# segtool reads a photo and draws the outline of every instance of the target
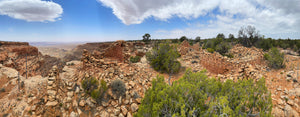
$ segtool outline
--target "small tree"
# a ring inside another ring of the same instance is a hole
[[[233,34],[229,34],[228,38],[229,38],[232,43],[235,38]]]
[[[267,61],[268,59],[269,65],[269,67],[276,69],[284,68],[285,67],[284,60],[284,53],[280,53],[278,49],[274,47],[272,47],[268,53],[264,55],[264,57]]]
[[[167,42],[168,43],[161,43],[158,48],[154,48],[153,51],[146,54],[147,60],[150,61],[150,64],[155,70],[168,73],[170,77],[169,78],[169,83],[170,85],[170,81],[172,74],[177,73],[180,69],[181,66],[179,62],[176,60],[180,55],[177,50],[176,47],[172,46]]]
[[[201,41],[201,37],[199,36],[198,35],[195,39],[195,42],[200,42]]]
[[[220,53],[220,54],[224,56],[229,50],[231,47],[228,42],[222,41],[224,42],[222,42],[218,45],[216,47],[216,51]]]
[[[88,78],[82,81],[81,84],[83,88],[86,92],[86,93],[91,94],[92,91],[96,89],[97,89],[99,84],[97,79],[93,77],[89,77],[91,78]]]
[[[151,35],[149,33],[145,33],[147,34],[143,35],[143,41],[145,42],[149,42],[150,40]]]
[[[225,35],[223,33],[219,33],[216,38],[224,40],[225,39]]]
[[[187,37],[186,36],[182,36],[181,38],[180,36],[180,40],[179,38],[180,42],[184,42],[182,41],[187,40]]]
[[[238,33],[238,38],[239,36],[240,42],[241,44],[246,47],[250,47],[252,46],[258,41],[259,37],[259,33],[254,26],[250,26],[250,25],[246,27],[241,27],[241,28]]]
[[[117,80],[112,81],[111,85],[112,89],[112,92],[118,96],[116,97],[119,97],[125,95],[126,89],[124,82],[121,80],[117,79]]]

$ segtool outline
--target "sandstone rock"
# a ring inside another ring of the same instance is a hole
[[[56,101],[51,101],[53,102],[49,101],[46,103],[46,106],[55,106],[59,103]]]
[[[283,105],[285,103],[280,99],[278,99],[277,102],[279,105]]]
[[[121,112],[118,117],[124,117],[124,116]]]
[[[48,83],[48,85],[52,86],[54,82],[54,81],[49,80]]]
[[[114,109],[114,115],[118,116],[120,113],[120,107],[118,107]]]
[[[126,107],[125,106],[121,106],[121,109],[124,116],[126,116],[128,111]]]
[[[73,110],[70,114],[70,117],[79,117],[78,114],[76,114]]]
[[[286,105],[284,109],[284,113],[285,117],[299,117],[299,116],[298,112],[294,110],[291,106],[287,105]]]
[[[124,103],[125,105],[129,104],[129,100],[125,100]]]
[[[288,100],[287,103],[292,106],[294,105],[294,101],[292,100]]]
[[[129,111],[127,114],[127,117],[132,117],[131,113]]]
[[[67,97],[66,101],[69,102],[73,101],[72,100],[72,98],[71,97]]]
[[[69,97],[73,97],[73,91],[69,92],[67,92],[67,96]]]
[[[135,83],[132,81],[130,81],[129,84],[130,85],[133,87],[135,86]]]
[[[55,77],[50,77],[49,76],[48,81],[55,81]]]
[[[141,98],[137,98],[135,99],[138,104],[142,103],[141,102]]]
[[[131,97],[127,91],[126,92],[126,98],[124,99],[129,100]]]
[[[79,87],[76,87],[75,92],[77,95],[80,91]]]
[[[52,96],[55,95],[56,95],[57,91],[53,90],[49,90],[47,91],[48,95]]]
[[[0,73],[4,74],[9,78],[17,78],[18,76],[18,71],[12,68],[6,67],[4,67],[0,69]]]
[[[118,102],[119,105],[123,104],[122,103],[122,96],[120,96]]]
[[[78,106],[78,102],[75,100],[74,99],[72,105],[73,103],[73,107],[77,107]]]
[[[81,115],[82,112],[81,109],[77,108],[78,115]]]
[[[90,98],[86,100],[86,105],[87,103],[90,107],[94,108],[95,106],[92,102]]]
[[[86,103],[85,100],[81,100],[79,103],[79,105],[83,107],[85,104]]]
[[[296,88],[295,90],[296,96],[298,96],[299,98],[300,94],[300,88]]]
[[[109,113],[104,110],[102,112],[101,110],[100,116],[103,117],[108,117],[109,115]]]
[[[117,106],[118,105],[116,101],[111,101],[111,105],[113,106]]]
[[[275,107],[272,111],[272,115],[275,117],[284,117],[284,111],[283,110],[278,108],[279,107]]]
[[[132,103],[134,104],[131,104],[131,110],[132,112],[136,112],[138,109],[138,105],[136,103]]]
[[[104,101],[101,102],[102,106],[107,107],[108,106],[108,102]]]

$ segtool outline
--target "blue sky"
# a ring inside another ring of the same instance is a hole
[[[200,0],[127,0],[56,0],[49,1],[41,0],[0,0],[0,40],[11,41],[23,41],[38,42],[42,41],[57,42],[107,41],[124,40],[134,40],[141,39],[142,35],[146,33],[150,33],[152,38],[178,38],[184,35],[190,38],[194,38],[197,36],[204,38],[210,38],[214,37],[219,33],[223,33],[227,36],[230,32],[236,36],[241,26],[253,25],[263,36],[275,38],[300,38],[300,2],[296,0],[288,0],[283,2],[276,0],[235,0],[228,2],[220,0],[212,0],[208,1]]]

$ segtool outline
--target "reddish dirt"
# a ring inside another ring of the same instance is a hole
[[[120,41],[118,42],[114,45],[107,49],[104,54],[105,57],[116,59],[120,61],[124,61],[123,48],[124,50],[124,44],[123,44],[125,41],[124,42]]]
[[[2,76],[0,79],[0,89],[4,88],[5,90],[5,92],[0,92],[0,99],[1,99],[7,95],[8,95],[10,91],[11,91],[14,86],[15,85],[9,84],[7,86],[3,86],[8,82],[9,82],[9,80],[6,76]]]

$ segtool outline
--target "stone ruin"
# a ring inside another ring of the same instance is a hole
[[[59,84],[58,71],[57,66],[54,66],[50,72],[49,74],[47,86],[47,92],[48,96],[46,106],[56,106],[58,103],[57,99],[58,85]]]
[[[237,79],[246,77],[250,77],[256,79],[258,79],[262,77],[258,72],[265,68],[260,67],[264,65],[265,65],[265,61],[263,57],[263,51],[254,47],[250,48],[244,47],[240,45],[235,45],[230,51],[234,56],[234,58],[229,58],[225,56],[223,56],[216,52],[212,53],[208,52],[208,51],[198,47],[196,46],[200,44],[192,46],[189,45],[187,41],[186,42],[184,41],[179,47],[179,51],[183,56],[184,60],[192,60],[189,62],[195,62],[201,64],[202,67],[206,69],[211,73],[219,75],[221,78],[225,78],[232,77],[229,79]],[[231,74],[231,76],[226,77],[228,76],[225,75]]]

